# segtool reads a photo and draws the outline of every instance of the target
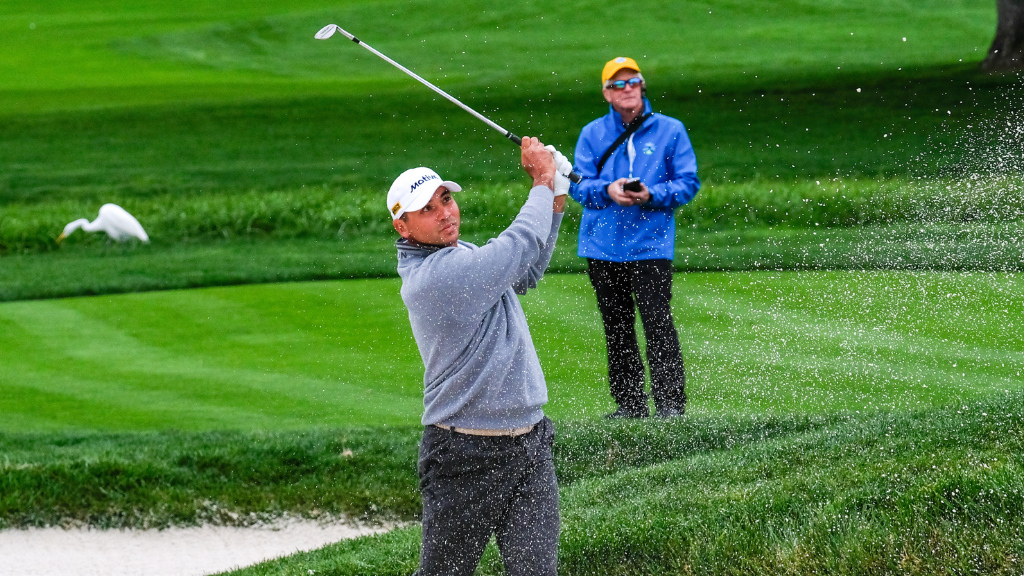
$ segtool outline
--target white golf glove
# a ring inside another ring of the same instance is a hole
[[[555,161],[556,169],[554,185],[554,196],[558,196],[567,194],[570,187],[570,182],[567,176],[572,172],[572,166],[565,156],[556,150],[553,145],[544,146],[552,155]]]

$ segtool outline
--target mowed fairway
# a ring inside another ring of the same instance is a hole
[[[333,21],[517,134],[539,136],[571,157],[581,126],[608,111],[597,84],[601,63],[622,54],[640,61],[653,109],[684,121],[697,154],[702,190],[678,215],[673,308],[686,363],[690,403],[684,419],[610,420],[604,337],[583,260],[575,256],[581,206],[570,203],[548,277],[522,300],[548,382],[562,516],[559,574],[882,575],[1021,574],[1024,504],[1024,136],[1020,78],[977,69],[995,32],[996,1],[624,0],[620,2],[349,0],[214,3],[207,0],[7,0],[0,16],[0,529],[75,525],[97,529],[209,524],[240,525],[283,518],[408,521],[385,536],[354,540],[239,570],[242,575],[408,576],[418,563],[420,498],[416,471],[424,371],[399,294],[391,227],[382,199],[393,177],[411,166],[427,165],[464,186],[462,237],[479,244],[509,226],[528,192],[518,153],[503,137],[349,41],[314,41],[314,31]],[[80,232],[58,243],[60,229],[110,201],[138,216],[153,242],[118,244]],[[506,574],[492,546],[477,574]]]
[[[399,294],[399,280],[385,279],[245,286],[0,304],[0,430],[15,432],[58,430],[264,430],[357,425],[417,424],[421,410],[422,366]],[[1024,366],[1024,281],[1015,274],[902,272],[684,273],[676,277],[674,309],[687,362],[691,414],[773,414],[919,408],[948,404],[1020,388]],[[560,419],[594,418],[613,407],[606,390],[604,338],[586,275],[548,275],[540,289],[522,298],[550,388],[549,414]]]

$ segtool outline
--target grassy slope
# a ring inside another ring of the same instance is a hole
[[[343,205],[349,192],[378,195],[394,173],[412,163],[432,165],[464,183],[523,187],[513,148],[479,123],[373,57],[344,42],[315,43],[309,33],[328,20],[343,22],[385,51],[520,133],[537,132],[568,151],[581,125],[606,110],[593,87],[594,70],[613,52],[641,55],[657,108],[685,120],[697,149],[707,194],[734,181],[749,183],[753,195],[769,188],[803,196],[810,179],[980,173],[1013,168],[974,153],[992,142],[1011,140],[994,120],[1010,111],[1014,85],[971,72],[991,33],[993,13],[988,2],[937,1],[911,6],[859,3],[636,3],[634,33],[594,35],[619,10],[597,2],[565,8],[526,2],[511,8],[489,0],[459,7],[426,3],[339,3],[332,7],[299,3],[273,7],[244,2],[221,7],[203,2],[119,4],[116,11],[99,2],[61,4],[45,14],[16,2],[2,25],[13,57],[4,61],[0,91],[5,129],[0,134],[0,252],[52,250],[61,224],[112,199],[142,214],[156,243],[175,247],[128,257],[129,266],[111,268],[102,241],[71,255],[0,259],[3,299],[273,280],[375,275],[388,268],[389,250],[344,266],[333,264],[330,244],[306,244],[304,261],[271,242],[205,246],[224,235],[265,241],[293,215],[277,202],[258,207],[242,198],[321,184]],[[761,255],[753,242],[740,255],[713,242],[684,242],[684,251],[709,253],[692,268],[754,268],[768,256],[772,266],[803,267],[792,255],[815,250],[815,239],[792,235],[781,256]],[[217,204],[260,226],[223,227],[197,235],[166,226],[171,207],[204,224],[220,221],[192,204]],[[1019,243],[1012,231],[972,237],[984,252],[1001,252],[986,268],[1013,269]],[[847,267],[857,260],[865,235],[815,266]],[[330,239],[339,226],[331,218],[301,230],[302,235]],[[703,225],[734,226],[737,211],[719,205]],[[196,266],[157,270],[153,263],[163,258]],[[929,267],[956,251],[937,259],[918,255],[911,265]],[[356,222],[360,234],[379,234],[378,227]],[[75,22],[76,36],[53,33]],[[944,243],[926,234],[915,241]]]
[[[326,22],[337,21],[396,59],[447,86],[471,87],[498,93],[535,83],[558,92],[592,92],[596,67],[608,59],[607,53],[635,53],[644,67],[666,79],[663,83],[757,85],[846,72],[873,72],[981,59],[994,23],[993,7],[979,0],[932,0],[911,5],[870,2],[691,2],[645,1],[612,6],[593,0],[570,6],[528,0],[512,6],[488,0],[465,3],[335,1],[327,3],[302,0],[276,5],[244,0],[227,5],[199,0],[112,3],[108,0],[50,2],[45,12],[26,0],[7,1],[3,23],[4,71],[2,88],[8,113],[94,107],[86,93],[104,91],[104,107],[181,101],[184,92],[194,101],[250,100],[257,96],[317,92],[310,85],[322,84],[322,92],[362,93],[370,82],[408,83],[402,74],[354,47],[313,42],[311,34]],[[593,33],[622,12],[631,8],[634,25],[620,33]],[[76,35],[58,33],[74,26]]]
[[[704,420],[677,426],[641,424],[630,427],[588,423],[584,432],[570,426],[558,444],[560,471],[570,462],[588,462],[603,474],[562,488],[563,518],[559,574],[922,574],[1016,574],[1024,547],[1018,516],[1024,507],[1020,450],[1024,434],[1020,393],[955,407],[897,414],[882,413],[814,422],[809,430],[760,439],[741,438],[732,446],[676,441],[680,437],[699,437],[703,431],[722,438],[741,437],[741,425]],[[312,572],[336,576],[407,574],[416,567],[419,531],[416,527],[347,542],[230,572],[239,575],[270,575]],[[503,574],[500,562],[492,547],[477,574]],[[638,453],[646,468],[619,467],[619,463]]]
[[[421,427],[414,425],[267,432],[179,432],[124,433],[70,432],[51,434],[0,433],[0,447],[6,459],[0,469],[0,526],[37,526],[77,522],[109,527],[156,526],[209,522],[245,525],[287,512],[307,516],[344,514],[368,520],[414,518],[419,514],[414,465]],[[712,451],[813,430],[844,418],[788,415],[780,416],[703,417],[697,422],[678,421],[667,427],[660,424],[608,423],[594,427],[591,422],[559,424],[558,476],[565,485],[593,476],[660,463],[696,451]],[[613,458],[606,452],[616,446]]]
[[[1024,434],[1024,399],[1019,391],[943,408],[804,416],[702,416],[669,422],[562,422],[556,446],[556,464],[562,484],[561,574],[663,574],[667,573],[882,574],[1016,573],[1024,544],[1018,519],[1024,508],[1020,456]],[[0,435],[0,445],[7,456],[0,470],[0,522],[19,525],[79,520],[118,527],[211,521],[243,524],[287,510],[312,516],[341,512],[408,518],[415,513],[416,495],[412,462],[417,436],[415,426],[383,430],[308,431],[299,433],[114,435],[110,434]],[[348,541],[236,571],[240,574],[407,574],[414,568],[418,550],[418,526],[379,536]],[[481,574],[502,574],[493,548],[486,556]]]
[[[254,3],[65,3],[42,10],[17,0],[0,20],[0,122],[0,224],[12,212],[123,196],[126,203],[165,195],[222,194],[324,183],[337,192],[381,184],[410,162],[431,164],[466,182],[518,182],[513,149],[476,123],[343,42],[325,52],[299,39],[329,20],[358,23],[366,39],[522,134],[537,131],[564,149],[571,146],[579,125],[604,111],[593,93],[593,71],[612,53],[642,54],[657,107],[688,122],[708,184],[758,181],[787,188],[837,176],[927,176],[1013,170],[997,156],[964,161],[996,140],[1019,142],[1011,132],[968,130],[1011,109],[1016,87],[969,72],[992,36],[991,2],[868,3],[645,3],[628,6],[640,33],[595,35],[623,6],[478,3],[453,9],[431,3],[261,6]],[[690,275],[675,304],[684,317],[693,388],[706,401],[693,418],[667,429],[564,423],[559,470],[577,483],[567,488],[562,564],[568,573],[623,572],[931,573],[1016,571],[1020,556],[1020,398],[1013,395],[955,409],[930,407],[1019,386],[1019,277],[1011,275],[833,274]],[[354,352],[380,335],[344,334],[308,310],[342,308],[318,283],[197,292],[185,303],[168,294],[1,305],[4,344],[3,421],[21,430],[122,429],[305,426],[336,408],[377,406],[377,420],[415,415],[418,398],[403,390],[329,389],[321,383],[342,378],[323,364],[335,361],[374,363]],[[279,472],[293,467],[338,486],[336,512],[363,513],[361,467],[409,461],[411,434],[368,462],[346,464],[335,436],[259,438],[270,449],[246,451],[246,436],[128,436],[45,434],[3,438],[6,518],[29,524],[76,518],[108,525],[239,520],[199,502],[211,498],[239,511],[313,513],[323,489]],[[200,242],[151,250],[84,243],[64,255],[1,257],[0,284],[33,279],[35,296],[89,290],[89,285],[154,288],[154,268],[170,261],[165,286],[346,275],[357,269],[375,275],[382,265],[368,256],[389,242],[365,237],[351,263],[342,265],[331,241],[298,239],[284,242]],[[569,420],[598,413],[606,400],[602,385],[564,386],[604,365],[585,342],[600,341],[582,278],[551,278],[530,305],[531,321],[552,333],[552,349],[537,339],[551,376],[553,410]],[[962,228],[937,235],[953,249],[933,255],[936,235],[921,235],[904,247],[907,227],[855,237],[826,261],[910,257],[909,266],[960,259],[970,268],[994,245],[1010,251],[991,267],[999,270],[1019,249],[1017,226],[1010,223],[967,235],[975,253],[962,258]],[[783,267],[829,255],[816,230],[754,229],[725,234],[713,227],[680,255],[726,267],[767,260]],[[281,560],[246,573],[404,573],[414,564],[419,539],[413,529]],[[741,415],[718,420],[711,411],[760,412],[777,410],[785,438],[760,443]],[[75,500],[78,509],[9,507],[59,496],[65,486],[93,487],[113,483]],[[811,431],[787,411],[825,412],[866,407],[897,410],[860,417],[811,416]],[[122,359],[115,384],[69,373],[104,367],[109,355]],[[371,488],[408,497],[410,476],[391,472]],[[106,285],[87,276],[119,257],[127,273]],[[874,234],[896,251],[860,255]],[[546,310],[552,301],[578,303],[570,318]],[[652,488],[617,507],[615,495],[639,485]],[[226,330],[236,347],[218,355],[215,332]],[[416,505],[401,496],[384,508],[402,516]],[[135,512],[156,501],[170,504],[157,515]],[[211,377],[228,384],[218,391],[196,384]],[[729,441],[724,444],[678,442],[694,436]],[[261,370],[231,365],[236,353]],[[299,360],[314,376],[295,378]],[[483,571],[496,572],[493,550]]]
[[[136,430],[299,429],[308,427],[415,423],[421,410],[422,368],[398,294],[397,279],[263,285],[0,304],[0,383],[0,430]],[[1014,312],[1021,307],[1020,275],[873,272],[762,273],[688,274],[676,278],[674,305],[691,381],[694,414],[814,412],[875,408],[901,409],[935,405],[1019,387],[1023,344]],[[585,275],[552,275],[523,299],[552,394],[548,412],[564,419],[593,418],[608,409],[601,327]]]

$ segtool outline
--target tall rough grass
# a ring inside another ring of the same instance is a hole
[[[78,434],[0,435],[0,528],[57,525],[85,525],[106,528],[146,528],[204,524],[248,525],[288,514],[313,518],[344,517],[370,519],[412,518],[419,512],[419,495],[416,490],[415,457],[419,428],[400,427],[288,433],[231,433]]]
[[[704,230],[760,227],[835,228],[902,223],[1020,222],[1024,217],[1024,179],[1018,176],[980,176],[976,174],[957,179],[887,180],[842,179],[788,182],[762,179],[736,183],[708,183],[692,202],[677,211],[678,226]],[[337,189],[324,186],[272,191],[252,190],[240,193],[162,195],[147,197],[113,195],[107,201],[121,204],[141,221],[154,243],[188,243],[227,239],[352,238],[393,234],[384,204],[385,191],[364,189]],[[0,209],[0,254],[45,252],[60,249],[56,241],[65,224],[80,217],[94,218],[101,203],[80,198],[29,204],[11,203]],[[514,218],[526,196],[526,186],[478,185],[459,195],[464,233],[499,232]],[[95,245],[107,242],[105,236],[77,232],[65,241],[69,245]],[[566,232],[573,233],[582,208],[570,201]]]
[[[567,454],[586,461],[589,471],[562,489],[562,527],[559,574],[571,575],[611,574],[640,575],[685,574],[885,575],[1018,574],[1024,551],[1024,529],[1018,519],[1024,510],[1024,478],[1019,457],[1024,444],[1024,395],[1016,392],[984,401],[912,413],[851,414],[791,423],[785,433],[757,435],[756,428],[713,419],[675,423],[583,423],[563,426],[558,441],[560,474],[564,474]],[[232,572],[237,576],[309,573],[340,575],[397,575],[410,573],[417,565],[419,529],[415,526],[384,535],[340,543]],[[490,547],[477,574],[504,574],[497,552]],[[717,437],[720,441],[705,445],[703,440]],[[764,425],[763,432],[780,429]]]
[[[813,416],[702,418],[665,422],[567,422],[558,424],[556,463],[562,484],[560,574],[883,574],[1018,574],[1024,553],[1024,467],[1024,393],[1007,391],[980,401],[918,411]],[[417,428],[392,430],[260,434],[68,435],[0,436],[0,517],[8,527],[77,521],[114,526],[203,522],[244,523],[273,514],[365,511],[366,517],[416,517],[415,463]],[[406,575],[416,566],[419,530],[414,526],[385,535],[345,542],[241,570],[237,574]],[[497,554],[487,552],[480,574],[503,574]]]

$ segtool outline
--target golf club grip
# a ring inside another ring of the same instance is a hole
[[[505,133],[507,138],[521,147],[522,145],[522,139],[513,133],[509,131]],[[578,184],[582,181],[582,177],[576,172],[572,172],[567,176],[571,182]]]

